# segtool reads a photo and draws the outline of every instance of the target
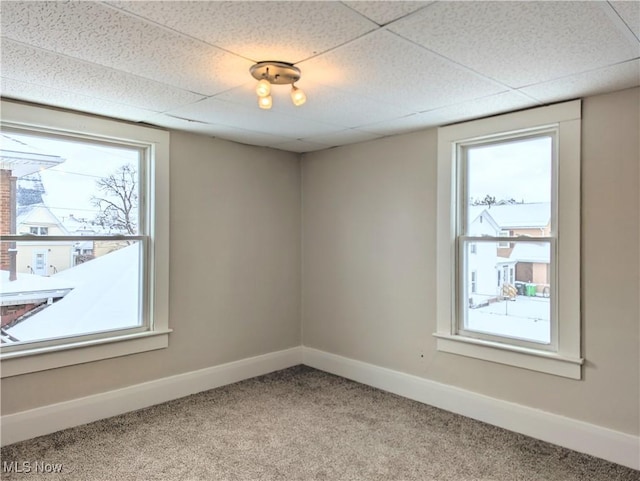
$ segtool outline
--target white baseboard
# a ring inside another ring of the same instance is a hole
[[[7,415],[1,416],[1,445],[6,445],[132,411],[247,379],[297,365],[302,364],[302,347],[293,348],[186,373],[168,377],[116,390]]]
[[[303,346],[303,363],[308,366],[343,377],[439,408],[456,413],[535,438],[623,465],[640,471],[640,437],[635,436],[521,405],[497,399],[404,373],[343,357]]]
[[[196,371],[164,378],[108,392],[7,415],[1,417],[1,445],[6,445],[168,401],[293,366],[303,364],[427,404],[558,445],[640,470],[640,438],[580,421],[517,404],[497,399],[411,375],[306,347],[296,347]]]

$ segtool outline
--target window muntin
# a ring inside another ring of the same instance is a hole
[[[2,196],[2,208],[11,211],[11,223],[3,223],[0,250],[2,257],[2,352],[7,353],[148,331],[151,327],[149,311],[148,266],[150,230],[146,220],[149,161],[152,146],[73,135],[67,133],[15,128],[2,128],[3,175],[13,179],[2,187],[13,189],[13,205],[6,205],[11,196]],[[47,227],[28,224],[47,223]]]

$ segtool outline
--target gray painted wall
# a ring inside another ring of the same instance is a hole
[[[587,360],[582,382],[436,351],[432,334],[436,329],[435,287],[436,283],[436,129],[304,155],[303,164],[303,343],[307,346],[562,415],[631,434],[640,433],[640,344],[638,299],[639,247],[639,89],[633,89],[585,99],[583,103],[582,164],[583,353]]]
[[[639,286],[639,88],[585,99],[583,106],[583,352],[587,361],[581,382],[435,351],[435,224],[436,133],[435,129],[305,155],[301,170],[297,155],[175,132],[171,136],[171,236],[170,325],[173,329],[169,349],[2,379],[2,414],[7,414],[288,348],[301,344],[603,426],[631,434],[639,434],[640,344],[638,295]]]
[[[298,155],[223,141],[185,133],[171,132],[170,326],[173,330],[167,349],[2,379],[2,415],[102,392],[300,345],[300,168]]]

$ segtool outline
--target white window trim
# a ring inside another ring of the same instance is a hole
[[[26,127],[45,131],[52,130],[78,135],[88,135],[118,141],[149,144],[153,150],[148,206],[152,206],[149,217],[151,242],[148,287],[151,291],[148,308],[151,319],[149,331],[98,339],[86,339],[61,345],[34,348],[0,354],[0,374],[2,378],[66,366],[164,348],[168,347],[169,321],[169,133],[163,130],[80,114],[2,100],[1,105],[2,121],[10,126]]]
[[[575,379],[581,379],[581,373],[580,296],[580,152],[581,100],[562,103],[445,127],[438,129],[437,212],[437,330],[435,334],[438,351],[451,353]],[[456,224],[457,181],[455,158],[458,144],[495,135],[528,131],[545,127],[558,126],[558,199],[557,228],[562,240],[558,242],[557,288],[558,324],[557,351],[553,352],[463,336],[458,333],[456,314],[456,262],[457,256],[455,244]]]

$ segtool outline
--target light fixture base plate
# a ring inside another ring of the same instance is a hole
[[[278,61],[263,61],[257,63],[250,68],[250,72],[255,79],[259,80],[266,79],[272,84],[280,85],[283,84],[292,84],[300,79],[301,75],[299,69],[292,64]]]

